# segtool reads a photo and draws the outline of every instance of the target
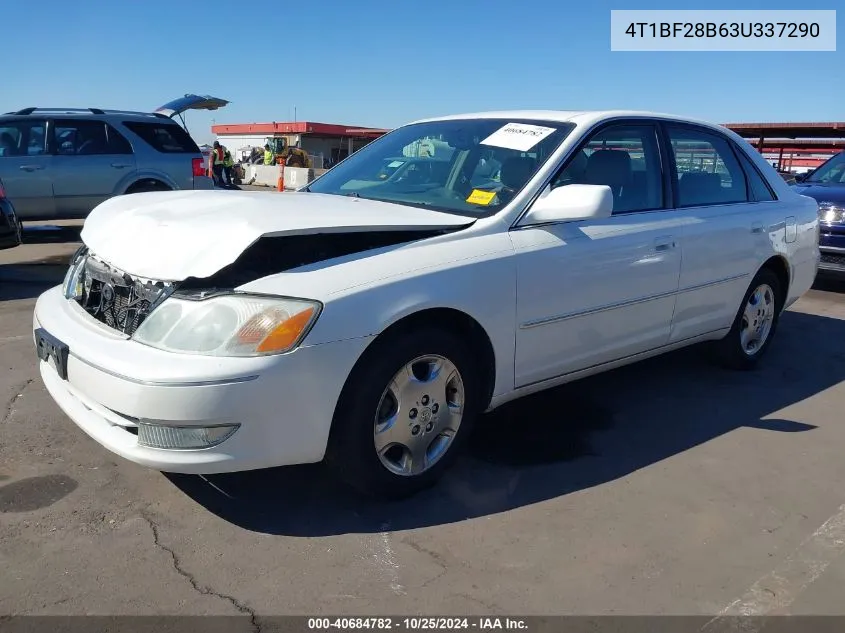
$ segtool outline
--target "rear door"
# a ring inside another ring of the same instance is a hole
[[[128,179],[132,178],[135,171],[135,159],[131,145],[118,131],[103,121],[79,118],[67,119],[55,119],[52,126],[52,133],[54,153],[54,172],[53,185],[57,215],[61,217],[84,217],[96,206],[110,197],[122,192]]]
[[[210,179],[202,174],[202,170],[194,170],[193,159],[202,162],[203,156],[198,146],[188,133],[175,122],[151,116],[149,121],[128,120],[123,122],[123,126],[136,138],[132,140],[136,150],[138,178],[152,178],[160,180],[177,189],[210,188]]]
[[[0,122],[0,179],[4,184],[7,196],[13,204],[20,219],[49,219],[55,216],[52,182],[52,159],[47,150],[47,120],[27,117],[27,118]]]
[[[764,183],[749,183],[731,139],[713,130],[692,125],[671,123],[664,126],[672,154],[673,174],[677,213],[684,217],[685,235],[682,250],[682,268],[671,338],[673,342],[730,327],[741,301],[768,243],[767,216],[774,203],[774,197]]]

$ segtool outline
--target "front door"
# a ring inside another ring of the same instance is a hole
[[[682,221],[667,205],[657,131],[653,124],[613,124],[599,131],[570,159],[552,183],[553,187],[576,183],[609,185],[614,193],[614,214],[609,218],[521,228],[511,231],[517,262],[517,319],[515,373],[516,388],[647,351],[668,344],[681,267]]]
[[[46,121],[29,117],[0,123],[0,179],[3,183],[8,197],[14,206],[17,214],[21,220],[53,218],[55,212],[52,183],[53,170],[52,157],[47,153],[46,134]]]

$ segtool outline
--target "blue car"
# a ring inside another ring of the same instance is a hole
[[[818,202],[820,223],[820,247],[821,257],[819,272],[836,275],[845,278],[845,150],[832,157],[816,169],[801,177],[793,187],[796,192],[813,198]]]

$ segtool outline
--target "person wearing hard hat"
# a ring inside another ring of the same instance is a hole
[[[264,149],[264,165],[273,165],[275,162],[275,158],[273,153],[270,148],[269,144],[265,144]]]

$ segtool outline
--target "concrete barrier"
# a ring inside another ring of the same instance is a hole
[[[244,166],[245,172],[244,184],[250,184],[276,187],[280,173],[278,165],[263,165],[249,164]]]
[[[279,167],[275,165],[268,166],[262,165],[247,164],[243,166],[245,174],[244,184],[260,185],[277,188],[279,173]],[[285,167],[285,189],[290,190],[297,189],[305,186],[315,178],[328,170],[322,169],[312,169]]]

